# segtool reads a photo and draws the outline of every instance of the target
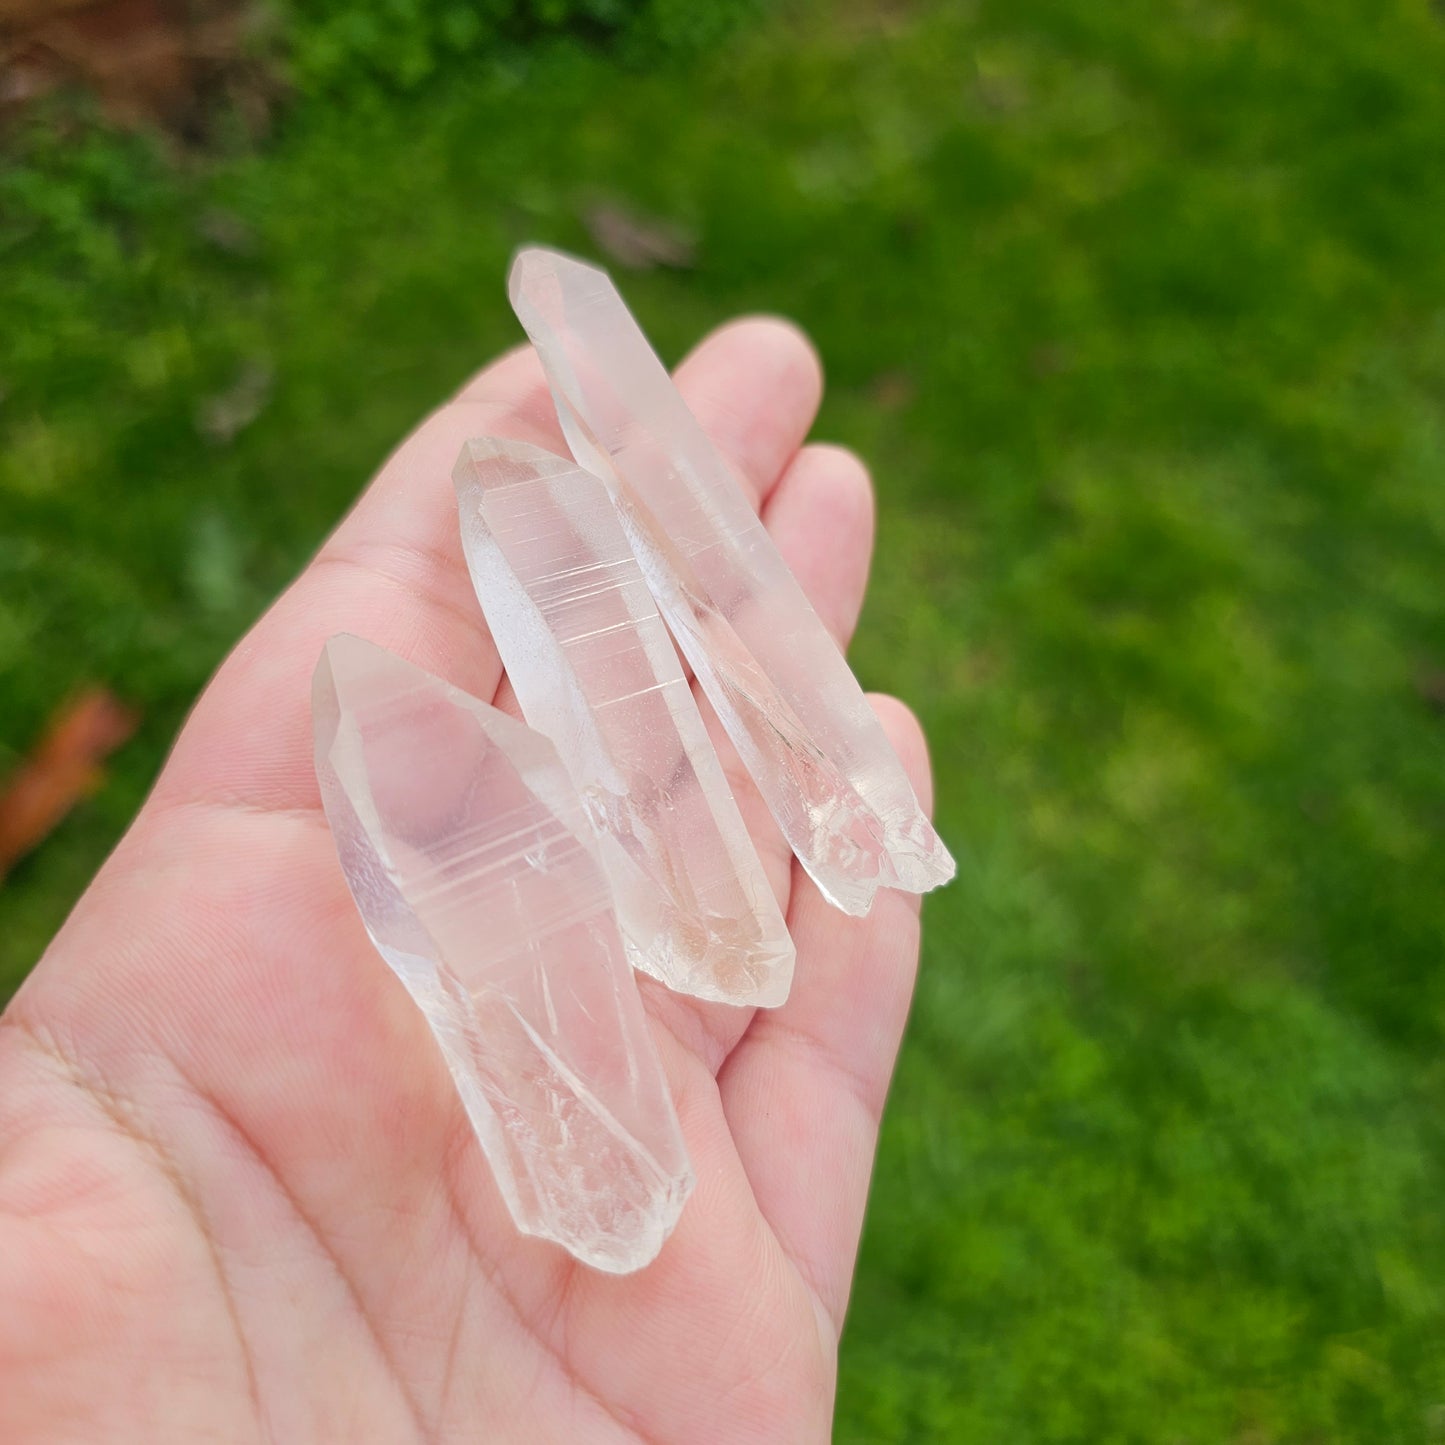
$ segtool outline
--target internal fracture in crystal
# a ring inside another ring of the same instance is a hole
[[[605,481],[662,614],[798,857],[828,899],[850,913],[866,913],[880,885],[923,892],[950,879],[955,864],[915,798],[904,770],[842,654],[816,614],[723,460],[701,429],[605,272],[553,252],[532,248],[519,253],[510,278],[510,298],[543,363],[569,445],[579,463]]]
[[[737,1005],[775,1006],[786,999],[795,958],[792,942],[673,647],[603,483],[572,462],[525,443],[486,438],[465,445],[455,469],[464,551],[489,627],[528,723],[554,741],[598,833],[600,856],[613,881],[618,921],[634,962],[676,990]]]
[[[677,1118],[612,912],[610,891],[573,786],[551,743],[537,732],[368,642],[341,635],[328,642],[315,674],[313,696],[317,775],[345,876],[372,941],[409,990],[436,1038],[512,1217],[523,1232],[553,1240],[584,1262],[611,1273],[633,1271],[656,1257],[693,1184]]]

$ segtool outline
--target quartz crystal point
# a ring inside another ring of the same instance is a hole
[[[524,443],[486,438],[465,445],[455,470],[464,550],[490,629],[527,721],[554,741],[598,833],[600,856],[613,881],[618,921],[634,962],[675,990],[738,1005],[777,1006],[787,997],[795,954],[785,923],[727,783],[677,656],[603,483],[571,461]]]
[[[313,700],[318,780],[345,876],[372,941],[409,990],[433,1031],[517,1228],[557,1242],[583,1262],[613,1273],[633,1271],[654,1258],[678,1217],[693,1180],[677,1119],[611,910],[609,889],[572,784],[547,738],[371,644],[343,635],[329,641],[316,671]]]
[[[606,274],[555,252],[531,248],[518,254],[510,279],[510,301],[543,362],[567,439],[578,462],[605,480],[661,612],[797,855],[829,900],[850,913],[866,913],[879,885],[923,892],[950,879],[955,864],[916,800],[903,768],[842,655],[807,600],[725,463],[706,437]]]

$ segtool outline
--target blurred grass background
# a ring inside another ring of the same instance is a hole
[[[695,266],[617,275],[668,359],[735,311],[784,310],[815,337],[831,376],[819,434],[854,445],[874,464],[882,507],[876,578],[853,660],[866,685],[900,692],[928,723],[959,881],[928,902],[924,972],[887,1122],[842,1368],[839,1441],[1425,1442],[1445,1437],[1445,208],[1445,16],[1426,0],[939,0],[555,6],[488,29],[424,0],[366,8],[334,0],[280,14],[295,92],[262,142],[219,119],[200,147],[109,128],[47,106],[10,131],[0,197],[0,771],[16,763],[68,691],[99,680],[144,709],[144,727],[91,798],[0,889],[0,997],[31,966],[143,796],[188,705],[229,644],[302,563],[392,443],[452,386],[519,335],[502,295],[506,257],[524,239],[594,251],[581,217],[599,196],[692,233]]]

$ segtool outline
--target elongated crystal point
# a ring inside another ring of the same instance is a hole
[[[571,781],[546,737],[359,638],[339,635],[328,643],[315,673],[313,697],[317,774],[344,873],[371,939],[410,992],[432,1029],[517,1228],[554,1241],[588,1264],[616,1274],[636,1270],[658,1254],[693,1184],[677,1118],[611,910],[609,890]]]
[[[905,772],[843,656],[817,616],[724,462],[700,428],[606,273],[554,252],[530,248],[518,254],[509,280],[512,305],[542,359],[569,445],[580,464],[605,480],[658,605],[795,852],[828,899],[850,913],[866,913],[879,885],[923,892],[952,878],[955,864],[916,800]]]
[[[773,1006],[787,998],[795,950],[669,638],[603,483],[571,461],[520,442],[483,438],[464,446],[455,471],[465,555],[495,642],[528,722],[555,742],[598,832],[600,856],[614,884],[618,921],[634,962],[676,990],[731,1004]]]

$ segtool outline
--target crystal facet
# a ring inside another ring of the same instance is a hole
[[[609,891],[573,786],[547,738],[366,641],[342,635],[329,641],[316,671],[313,696],[318,780],[345,876],[373,942],[404,983],[431,1026],[514,1221],[522,1231],[553,1240],[591,1266],[621,1274],[651,1261],[674,1225],[693,1182],[680,1128],[613,917]]]
[[[663,615],[798,857],[831,902],[851,913],[866,913],[879,885],[923,892],[951,878],[954,862],[919,806],[899,760],[846,663],[723,461],[698,424],[606,274],[558,253],[529,248],[518,255],[510,280],[510,298],[544,365],[567,439],[579,463],[605,480]]]
[[[791,939],[710,741],[687,680],[604,485],[573,462],[524,443],[485,438],[464,446],[455,473],[465,553],[490,629],[527,721],[554,741],[598,832],[600,856],[613,881],[618,921],[635,963],[678,991],[734,1004],[772,1006],[786,999],[795,958]]]

